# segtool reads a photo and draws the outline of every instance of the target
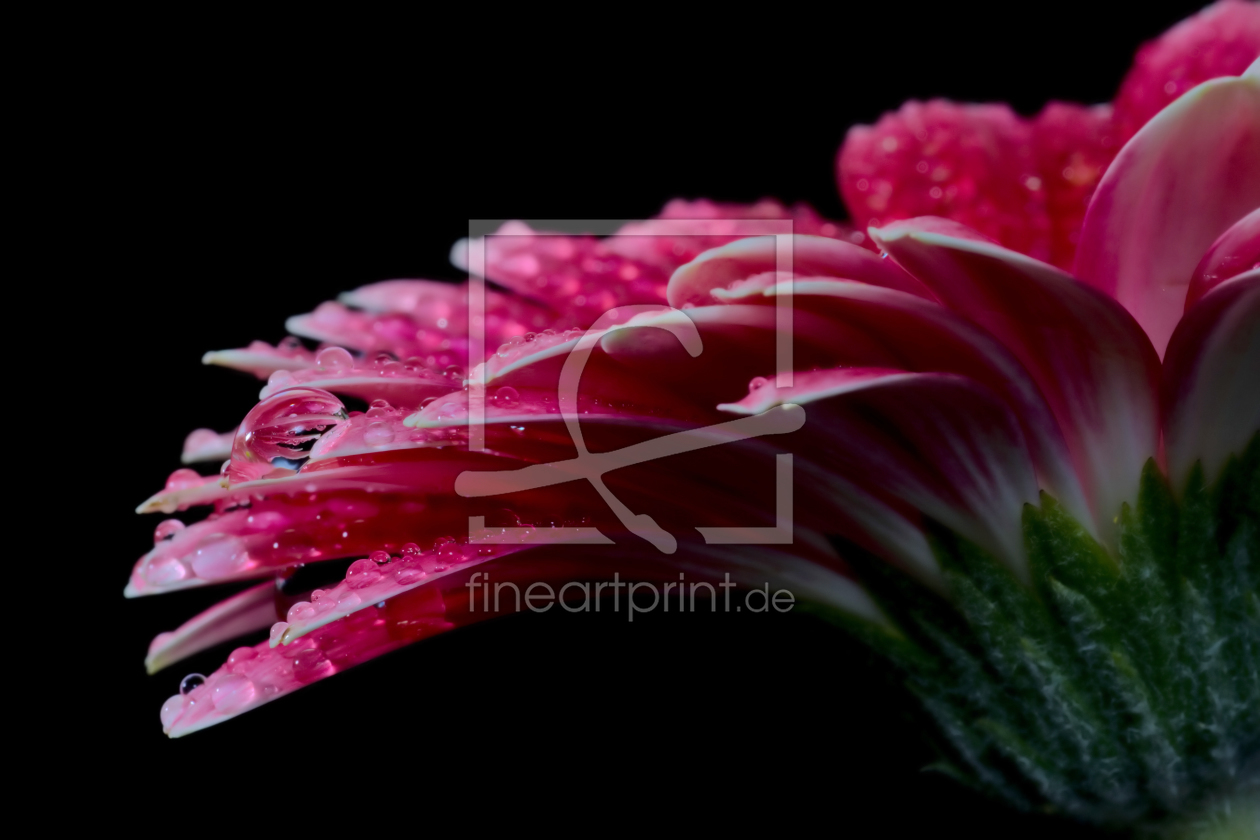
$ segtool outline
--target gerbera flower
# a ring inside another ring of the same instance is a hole
[[[1129,81],[1115,113],[1052,108],[1030,126],[1002,110],[913,105],[851,136],[839,159],[842,186],[866,232],[826,221],[804,208],[679,203],[606,239],[542,235],[518,225],[456,248],[455,259],[498,284],[498,290],[401,280],[361,288],[288,323],[290,332],[316,341],[211,353],[206,359],[266,377],[260,401],[229,439],[204,430],[189,438],[185,460],[228,456],[219,477],[179,469],[142,512],[214,505],[206,521],[164,520],[127,589],[134,596],[247,578],[265,580],[155,640],[147,662],[154,671],[212,645],[271,626],[268,641],[238,649],[209,677],[191,675],[161,711],[165,730],[178,736],[221,721],[398,647],[495,614],[489,599],[543,585],[550,598],[582,598],[628,579],[668,587],[741,585],[808,603],[855,630],[899,665],[946,740],[943,768],[1005,801],[1110,824],[1196,813],[1219,795],[1244,797],[1257,737],[1256,528],[1260,278],[1260,70],[1231,67],[1256,33],[1255,7],[1224,2],[1148,50],[1134,78],[1161,71],[1168,56],[1230,20],[1242,46],[1160,88],[1170,100],[1111,157],[1109,141],[1071,151],[1080,134],[1120,132],[1151,98]],[[329,585],[303,588],[304,566],[353,560]],[[487,492],[478,474],[534,475],[552,474]],[[791,312],[793,367],[780,368],[784,311]],[[749,236],[770,220],[790,223],[790,237]],[[599,480],[573,467],[589,453],[604,458]],[[581,389],[563,386],[579,358]],[[494,351],[478,365],[478,339]]]

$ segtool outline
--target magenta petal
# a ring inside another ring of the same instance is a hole
[[[1225,280],[1260,266],[1260,206],[1221,235],[1204,256],[1196,268],[1188,289],[1185,307],[1187,312],[1209,291]]]
[[[848,369],[795,372],[795,386],[781,389],[768,382],[737,403],[719,406],[726,411],[754,415],[782,403],[808,405],[810,437],[789,439],[789,443],[829,470],[890,493],[997,554],[1020,576],[1028,574],[1021,524],[1022,506],[1040,501],[1034,471],[1019,427],[1007,406],[984,387],[966,378],[940,374],[916,374],[885,369]]]
[[[1043,486],[1082,522],[1092,522],[1079,477],[1072,467],[1064,437],[1047,402],[1026,370],[999,341],[961,316],[940,305],[898,292],[846,281],[798,280],[792,286],[795,305],[846,329],[860,327],[895,354],[895,364],[908,371],[954,373],[976,380],[1004,399],[1019,421]],[[880,364],[874,356],[845,361],[850,364]],[[769,290],[761,299],[772,302],[774,290]]]
[[[761,236],[742,239],[707,251],[675,271],[669,281],[668,298],[670,305],[676,307],[711,305],[722,298],[714,295],[715,290],[728,291],[731,286],[757,276],[778,271],[775,237]],[[790,272],[798,277],[829,277],[851,280],[899,290],[922,297],[932,297],[920,283],[897,266],[852,243],[819,237],[795,235],[791,237]]]
[[[1159,361],[1139,325],[1115,301],[1050,266],[993,245],[925,230],[914,220],[871,233],[905,267],[925,282],[946,306],[997,336],[1023,365],[1047,399],[1065,437],[1072,462],[1083,483],[1096,522],[1106,530],[1124,502],[1135,498],[1136,482],[1146,460],[1157,454],[1159,439],[1157,394],[1159,378]]]
[[[1208,81],[1182,96],[1153,118],[1121,151],[1101,182],[1086,215],[1075,267],[1076,276],[1119,300],[1143,326],[1161,355],[1184,309],[1188,285],[1203,254],[1223,232],[1260,204],[1260,78],[1230,78]]]
[[[145,662],[148,672],[152,674],[179,661],[223,642],[264,629],[276,621],[276,586],[271,580],[245,590],[205,611],[186,622],[174,631],[160,634],[151,643]]]
[[[1203,297],[1179,325],[1170,342],[1164,366],[1163,397],[1165,417],[1165,440],[1169,472],[1178,490],[1196,461],[1202,461],[1206,479],[1210,484],[1231,454],[1239,454],[1260,428],[1260,324],[1260,269],[1227,280]]]

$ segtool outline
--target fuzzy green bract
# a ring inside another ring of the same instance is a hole
[[[895,663],[937,731],[943,755],[934,767],[1019,809],[1056,813],[1103,825],[1178,825],[1178,818],[1227,820],[1237,802],[1260,793],[1260,439],[1258,435],[1210,487],[1197,466],[1184,487],[1173,489],[1153,461],[1146,463],[1136,503],[1122,508],[1118,552],[1107,551],[1049,496],[1024,509],[1023,528],[1034,580],[1028,587],[982,550],[942,528],[935,529],[933,545],[948,580],[948,600],[875,559],[858,562],[861,577],[893,624],[891,629],[834,616]]]

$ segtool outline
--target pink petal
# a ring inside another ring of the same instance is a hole
[[[871,233],[895,259],[924,282],[946,306],[994,334],[1024,366],[1048,401],[1061,429],[1096,521],[1106,530],[1123,503],[1135,499],[1136,482],[1147,459],[1157,454],[1159,437],[1157,398],[1160,362],[1139,326],[1115,301],[1050,266],[986,243],[942,233],[939,220],[931,224],[932,231],[913,219]]]
[[[1213,481],[1230,455],[1240,453],[1260,428],[1260,307],[1260,270],[1253,270],[1223,282],[1204,296],[1186,315],[1171,338],[1164,365],[1163,398],[1168,468],[1175,487],[1179,491],[1195,462],[1202,460],[1206,481]]]
[[[1225,280],[1254,268],[1260,265],[1260,206],[1221,235],[1204,256],[1196,268],[1187,293],[1185,312],[1189,311],[1202,296]]]
[[[1187,93],[1158,114],[1124,147],[1102,180],[1087,213],[1076,263],[1076,276],[1115,297],[1138,319],[1161,355],[1184,309],[1187,287],[1204,252],[1228,228],[1260,204],[1260,77],[1210,80]]]
[[[186,622],[174,631],[160,634],[151,643],[145,662],[148,673],[152,674],[188,657],[221,643],[264,629],[276,622],[276,585],[269,581],[245,590],[219,603]]]
[[[230,456],[232,444],[236,434],[236,429],[223,433],[216,433],[211,429],[201,428],[193,431],[186,437],[180,461],[185,464],[210,462],[220,463]]]
[[[958,220],[1010,248],[1044,259],[1050,257],[1050,227],[1046,212],[1045,195],[1032,149],[1032,129],[1005,105],[960,105],[940,99],[924,103],[910,100],[898,112],[885,114],[875,126],[855,126],[849,131],[837,161],[838,182],[846,204],[859,227],[880,226],[898,220],[931,215]]]
[[[769,276],[771,284],[778,279],[772,275],[778,270],[775,237],[760,236],[738,240],[705,252],[675,271],[669,282],[668,299],[672,307],[706,306],[722,299],[713,292],[731,290],[736,283],[741,284],[758,275]],[[799,277],[831,277],[851,280],[899,290],[931,299],[931,295],[920,283],[901,269],[868,250],[846,242],[818,237],[797,235],[790,238],[791,254],[784,259],[792,274]]]
[[[1022,506],[1039,502],[1037,485],[1021,432],[1010,410],[987,389],[964,377],[872,369],[840,369],[796,373],[793,388],[779,388],[768,382],[737,403],[720,406],[727,411],[755,415],[773,406],[792,403],[810,406],[811,436],[789,439],[790,445],[841,476],[892,494],[997,554],[1021,577],[1028,576],[1021,526]]]
[[[314,354],[304,348],[297,338],[290,337],[275,348],[262,341],[254,341],[246,348],[206,352],[201,360],[203,364],[221,366],[250,373],[261,379],[265,379],[278,370],[291,371],[311,366],[314,361]]]
[[[1048,404],[1026,370],[1001,343],[960,316],[942,306],[898,292],[850,282],[825,280],[796,280],[792,287],[794,304],[840,326],[859,327],[895,354],[895,365],[908,371],[956,373],[977,381],[1001,397],[1012,410],[1020,424],[1043,486],[1083,523],[1093,521],[1079,479],[1073,470],[1064,438]],[[875,357],[859,358],[855,353],[848,363],[866,365],[877,363]],[[759,296],[766,302],[774,301],[774,288]]]
[[[1241,0],[1221,0],[1182,22],[1141,48],[1115,99],[1116,119],[1120,142],[1125,142],[1167,105],[1199,83],[1218,77],[1240,75],[1260,53],[1260,8],[1254,3]]]
[[[598,582],[613,577],[608,572],[592,569],[587,552],[566,553],[563,547],[549,546],[523,554],[469,564],[377,603],[367,602],[338,619],[281,642],[289,626],[286,621],[273,628],[278,644],[267,642],[234,651],[226,663],[187,695],[170,697],[162,711],[163,728],[170,737],[179,737],[212,726],[405,645],[521,608],[510,586],[520,591],[537,582],[554,586],[553,591],[572,581]],[[688,580],[721,581],[728,570],[732,582],[748,586],[782,587],[879,623],[883,618],[869,597],[844,576],[809,561],[760,546],[757,552],[739,551],[740,547],[719,547],[727,550],[710,555],[698,554],[683,558]],[[651,556],[620,554],[614,561],[622,580],[662,583],[678,581],[678,565],[663,563]],[[475,571],[507,586],[496,611],[491,598],[478,599],[468,585]],[[408,570],[392,562],[383,567],[391,575]]]

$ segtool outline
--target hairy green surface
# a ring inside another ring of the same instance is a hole
[[[936,768],[1019,809],[1051,812],[1104,826],[1208,826],[1214,813],[1260,798],[1251,786],[1260,784],[1260,436],[1256,436],[1241,457],[1232,459],[1211,487],[1199,467],[1175,493],[1152,460],[1145,466],[1136,503],[1120,511],[1118,551],[1106,550],[1049,496],[1025,508],[1023,525],[1032,574],[1031,588],[982,550],[942,528],[933,533],[933,545],[948,583],[948,598],[941,597],[873,558],[856,558],[859,574],[896,629],[842,621],[895,664],[933,723],[944,749]]]

